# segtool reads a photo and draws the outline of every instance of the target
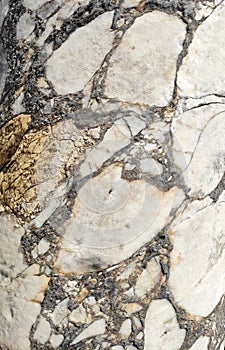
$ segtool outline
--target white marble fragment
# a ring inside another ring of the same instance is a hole
[[[33,11],[37,9],[49,1],[47,0],[37,0],[39,1],[33,0],[23,0],[23,5],[27,8]]]
[[[124,321],[123,322],[120,328],[119,333],[122,339],[128,339],[132,331],[132,327],[131,329],[132,324],[130,319],[129,318]]]
[[[78,343],[82,340],[93,337],[97,335],[100,335],[105,333],[105,331],[106,323],[104,318],[100,319],[95,321],[82,331],[74,340],[71,345],[77,344]]]
[[[225,279],[220,277],[223,275],[225,260],[224,217],[225,207],[225,203],[209,203],[208,197],[205,200],[192,202],[186,209],[178,214],[178,218],[170,228],[169,232],[173,245],[173,249],[171,253],[171,265],[169,281],[169,285],[176,303],[186,309],[189,313],[200,316],[207,316],[215,307],[224,293],[225,289]]]
[[[20,18],[17,24],[17,39],[19,40],[23,39],[27,39],[29,36],[33,31],[35,27],[35,23],[30,14],[28,13],[24,13]]]
[[[105,94],[109,97],[118,99],[126,102],[162,106],[167,105],[172,96],[176,71],[176,63],[178,55],[182,48],[182,43],[185,36],[185,24],[175,16],[171,16],[161,12],[154,11],[137,18],[134,23],[125,34],[120,45],[116,50],[111,60],[107,75]]]
[[[85,185],[81,188],[76,199],[72,213],[71,218],[60,227],[55,227],[65,235],[55,265],[56,270],[61,273],[82,272],[110,266],[119,262],[133,254],[138,248],[154,237],[163,227],[168,222],[173,202],[180,191],[175,187],[167,192],[163,192],[143,180],[127,181],[121,178],[122,168],[119,164],[113,164],[107,168],[99,175],[87,181]],[[54,219],[52,223],[54,226]]]
[[[200,97],[209,94],[225,94],[225,79],[224,56],[225,35],[224,34],[224,24],[225,8],[223,0],[214,12],[202,23],[196,31],[192,42],[189,47],[187,56],[184,59],[178,74],[178,78],[177,82],[179,90],[181,96],[196,97]]]
[[[44,238],[42,239],[41,239],[37,247],[38,253],[38,254],[42,254],[41,255],[47,252],[50,246],[50,243],[46,240]]]
[[[85,309],[81,304],[79,307],[72,311],[72,312],[69,316],[69,321],[73,322],[74,323],[80,323],[78,322],[85,323],[87,320],[87,314]]]
[[[141,160],[140,165],[142,171],[146,173],[150,173],[152,176],[156,176],[161,174],[163,169],[161,164],[152,158],[145,158]]]
[[[209,340],[210,338],[204,336],[200,336],[196,341],[191,347],[190,350],[207,350],[208,348]]]
[[[100,67],[103,60],[108,51],[111,49],[113,38],[113,34],[110,29],[114,12],[106,12],[95,19],[83,27],[79,28],[73,33],[69,37],[61,46],[58,50],[56,50],[47,62],[47,78],[52,82],[57,93],[62,94],[74,93],[83,89],[86,84],[91,78],[95,72]]]
[[[34,339],[38,341],[39,343],[44,344],[47,342],[51,333],[51,327],[49,323],[45,318],[41,316],[41,317],[38,324],[37,328],[34,334]]]
[[[60,323],[66,324],[67,322],[67,317],[69,312],[67,308],[68,302],[68,298],[65,299],[59,303],[58,303],[53,312],[51,316],[53,321],[55,325],[62,324]]]
[[[64,338],[63,335],[59,334],[52,334],[51,337],[50,342],[53,347],[53,348],[57,348],[62,342]]]
[[[147,267],[143,270],[141,274],[138,278],[136,282],[135,289],[135,293],[138,297],[142,297],[153,289],[160,280],[161,274],[161,268],[159,262],[157,258],[153,258],[147,263]]]
[[[144,350],[178,350],[182,344],[184,340],[186,331],[184,329],[180,329],[176,318],[176,314],[174,309],[168,300],[164,299],[156,300],[151,302],[146,315],[145,324],[145,343]]]

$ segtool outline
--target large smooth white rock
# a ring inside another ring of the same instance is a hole
[[[177,304],[186,309],[189,313],[200,316],[206,316],[211,313],[220,300],[225,291],[225,279],[222,277],[224,273],[225,255],[225,238],[224,220],[225,202],[213,204],[207,199],[193,202],[182,211],[179,212],[177,221],[172,226],[169,231],[170,236],[173,244],[173,249],[171,253],[171,265],[169,281],[169,285]]]
[[[119,164],[112,164],[97,176],[88,180],[85,184],[79,191],[70,217],[61,227],[57,225],[56,229],[64,235],[61,248],[58,255],[55,266],[56,270],[61,273],[80,273],[112,265],[121,261],[129,257],[144,244],[153,238],[164,226],[168,221],[170,217],[170,212],[176,197],[180,195],[180,190],[175,187],[167,192],[162,192],[154,186],[149,184],[143,180],[128,181],[121,178],[122,168]],[[50,222],[54,225],[54,219]]]
[[[184,329],[180,329],[176,318],[176,314],[174,309],[168,300],[164,299],[159,300],[155,300],[151,302],[146,315],[145,324],[145,343],[144,350],[178,350],[182,344],[184,340],[186,332]]]
[[[187,186],[190,190],[189,195],[201,198],[207,195],[216,187],[223,175],[225,168],[225,145],[224,138],[225,126],[224,119],[225,115],[223,106],[212,105],[197,108],[187,112],[174,119],[172,125],[173,141],[173,155],[176,166],[183,172],[184,179]]]
[[[182,48],[182,43],[185,36],[185,26],[183,22],[176,17],[158,11],[154,11],[137,18],[134,23],[125,34],[120,45],[116,50],[111,60],[107,75],[105,94],[109,97],[132,103],[140,103],[161,106],[167,105],[172,96],[176,71],[176,64],[177,58]]]
[[[225,94],[225,65],[224,50],[225,42],[224,23],[225,9],[223,1],[204,22],[200,26],[194,34],[194,38],[188,50],[188,54],[184,59],[178,74],[177,84],[179,89],[180,95],[192,97],[200,97],[209,94]]]
[[[83,89],[86,84],[91,78],[97,69],[100,68],[102,62],[105,56],[111,49],[113,40],[113,34],[110,29],[112,22],[113,12],[106,12],[95,19],[83,27],[79,28],[73,33],[69,37],[61,46],[58,50],[56,50],[47,62],[47,78],[52,82],[57,93],[62,94],[74,93]]]

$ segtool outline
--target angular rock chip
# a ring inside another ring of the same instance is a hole
[[[178,188],[174,187],[168,192],[162,192],[154,186],[147,183],[143,180],[128,181],[121,178],[122,170],[122,166],[114,164],[108,167],[96,177],[89,179],[79,191],[72,210],[71,217],[60,226],[57,223],[57,217],[50,220],[52,225],[60,232],[64,235],[61,248],[55,266],[56,270],[61,273],[81,273],[86,271],[90,271],[109,266],[119,262],[133,254],[137,249],[150,240],[162,229],[167,222],[170,216],[170,212],[175,198],[180,193]]]
[[[206,316],[211,313],[220,300],[225,291],[225,279],[220,277],[224,274],[225,254],[225,235],[224,222],[225,202],[220,203],[210,204],[207,197],[205,200],[192,202],[189,206],[179,213],[177,222],[173,224],[169,231],[170,236],[173,244],[173,249],[171,253],[171,265],[169,281],[169,285],[177,304],[186,309],[189,313],[200,316]]]
[[[52,82],[57,93],[62,94],[66,94],[76,92],[82,90],[87,82],[89,81],[97,69],[100,68],[102,62],[105,56],[111,49],[113,40],[113,34],[110,29],[112,22],[113,12],[108,12],[101,15],[91,22],[83,27],[79,28],[73,33],[70,36],[64,44],[57,50],[53,54],[47,62],[47,78]]]
[[[151,302],[146,315],[145,324],[145,343],[144,350],[178,350],[182,344],[184,340],[186,332],[184,329],[180,329],[176,318],[176,314],[174,309],[168,300],[164,299],[159,300],[155,300]]]
[[[188,50],[188,54],[184,59],[178,74],[178,78],[177,83],[181,96],[198,97],[209,94],[219,94],[224,95],[225,91],[225,70],[224,47],[225,43],[224,26],[225,7],[223,1],[221,4],[200,26],[194,34],[194,38]]]
[[[74,340],[71,345],[72,345],[76,344],[85,339],[88,338],[95,337],[93,336],[104,334],[106,325],[105,319],[100,319],[95,321],[81,332]]]
[[[141,103],[151,105],[163,106],[168,104],[172,96],[176,71],[176,63],[178,55],[182,49],[182,45],[185,35],[185,26],[183,22],[177,18],[158,11],[155,11],[137,18],[134,23],[125,34],[120,45],[116,50],[111,60],[107,76],[105,93],[108,97],[120,99],[120,100],[133,103]]]

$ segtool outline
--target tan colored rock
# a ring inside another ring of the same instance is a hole
[[[47,62],[47,78],[52,82],[57,93],[62,94],[74,93],[83,89],[98,68],[100,68],[102,62],[105,56],[111,49],[113,40],[113,34],[110,29],[112,22],[113,12],[106,12],[95,19],[83,27],[78,28],[75,32],[71,34],[65,43],[63,43],[59,49],[55,51],[51,57]]]
[[[110,66],[107,75],[105,94],[109,97],[118,99],[126,102],[162,106],[167,105],[172,97],[174,82],[176,71],[176,62],[179,54],[182,48],[182,43],[185,36],[185,24],[175,16],[171,16],[161,12],[154,11],[137,18],[134,23],[125,34],[120,45],[116,50],[110,62]]]
[[[143,307],[139,304],[135,303],[129,303],[125,305],[124,305],[123,309],[125,310],[129,317],[132,314],[137,312],[141,310],[142,308]]]
[[[27,114],[21,114],[15,117],[3,126],[0,130],[0,167],[4,165],[7,161],[9,161],[14,154],[18,147],[24,135],[28,128],[28,126],[31,120],[31,116]]]
[[[174,309],[168,300],[164,299],[156,300],[151,302],[146,315],[145,324],[145,343],[144,350],[178,350],[182,344],[184,340],[186,331],[184,329],[180,329],[176,318],[176,314]]]

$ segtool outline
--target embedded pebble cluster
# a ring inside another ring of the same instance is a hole
[[[0,4],[0,99],[0,311],[0,350],[38,350],[42,349],[77,350],[225,350],[225,280],[224,276],[225,248],[224,214],[225,210],[225,125],[224,0],[171,0],[38,0],[2,0]]]

